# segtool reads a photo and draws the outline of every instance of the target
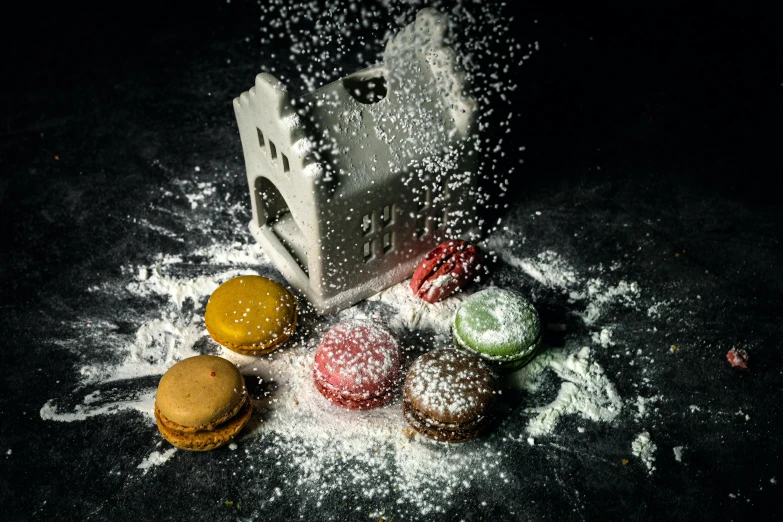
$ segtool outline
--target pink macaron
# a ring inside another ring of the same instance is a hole
[[[349,409],[369,409],[377,407],[388,401],[394,394],[400,383],[402,359],[401,349],[396,337],[386,328],[375,323],[356,321],[345,321],[337,324],[328,331],[321,341],[316,352],[313,373],[314,383],[321,394],[334,404]]]

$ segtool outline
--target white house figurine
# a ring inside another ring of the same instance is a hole
[[[387,42],[381,62],[298,98],[290,98],[284,85],[267,72],[257,75],[254,86],[233,101],[242,143],[252,204],[250,231],[289,283],[311,302],[318,314],[342,309],[410,276],[423,255],[445,238],[475,239],[479,232],[476,216],[476,162],[478,142],[475,133],[476,101],[468,94],[464,75],[457,70],[455,52],[443,43],[448,20],[434,9],[422,9],[413,21]]]

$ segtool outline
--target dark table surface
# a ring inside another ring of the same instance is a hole
[[[483,245],[499,253],[485,284],[516,287],[534,297],[548,329],[546,341],[553,353],[574,353],[586,345],[623,404],[610,422],[590,420],[578,412],[564,415],[552,432],[527,441],[528,407],[544,406],[557,396],[562,376],[547,370],[539,389],[520,394],[506,404],[506,418],[490,435],[458,447],[427,446],[429,467],[442,466],[455,476],[424,469],[421,484],[405,478],[404,454],[378,447],[393,463],[356,459],[326,463],[316,447],[258,427],[231,447],[207,453],[170,452],[151,421],[144,393],[155,386],[161,372],[108,382],[87,371],[117,373],[146,324],[200,314],[198,303],[138,289],[140,267],[189,281],[235,269],[254,270],[279,278],[270,265],[254,266],[252,258],[221,263],[216,250],[253,251],[246,225],[250,215],[242,152],[230,102],[266,67],[296,83],[296,65],[307,66],[313,54],[289,56],[285,32],[312,22],[275,26],[266,3],[236,1],[164,6],[140,3],[74,11],[67,7],[24,6],[5,45],[6,72],[2,91],[0,321],[5,362],[0,381],[0,518],[8,520],[460,520],[671,519],[694,520],[770,518],[778,513],[781,474],[781,233],[783,226],[779,189],[783,80],[780,41],[771,14],[716,5],[707,10],[605,4],[577,10],[557,3],[526,3],[511,17],[510,8],[488,3],[503,37],[491,43],[495,60],[508,60],[508,40],[539,45],[527,62],[500,79],[519,85],[504,101],[495,93],[486,137],[505,140],[491,172],[509,179],[508,207],[484,209],[489,223],[502,222]],[[568,284],[531,278],[530,262],[554,256],[577,274]],[[304,313],[298,348],[304,354],[333,318]],[[631,282],[636,290],[598,302],[602,294],[572,297],[560,290],[589,293],[589,279],[600,278],[608,288]],[[633,440],[646,431],[656,447],[651,471],[632,451]],[[747,370],[730,367],[725,354],[732,347],[747,349],[751,359]],[[349,312],[391,317],[395,311],[374,300]],[[218,351],[196,320],[194,351]],[[413,351],[428,348],[429,338],[402,329]],[[589,324],[580,316],[591,303],[602,306],[600,319]],[[323,23],[316,32],[325,38],[344,29]],[[361,58],[345,56],[342,66],[359,69]],[[509,134],[496,124],[515,112]],[[157,466],[138,467],[155,455],[165,456]],[[495,34],[490,24],[465,34]],[[266,388],[253,388],[260,405]],[[395,4],[394,13],[415,12]],[[613,344],[599,339],[605,329]],[[332,451],[343,443],[338,433]]]

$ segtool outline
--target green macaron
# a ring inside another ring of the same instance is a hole
[[[453,326],[453,338],[457,347],[477,354],[503,371],[510,371],[520,368],[530,362],[540,347],[543,332],[539,315],[531,302],[516,291],[494,287],[475,293],[462,302],[454,317]]]

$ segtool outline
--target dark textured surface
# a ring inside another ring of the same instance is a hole
[[[527,4],[516,17],[542,49],[521,72],[516,110],[524,114],[507,151],[526,145],[525,163],[512,180],[511,218],[522,254],[550,250],[597,265],[622,260],[628,277],[657,298],[677,305],[655,324],[645,313],[615,311],[615,342],[661,355],[643,359],[666,401],[648,424],[658,448],[655,473],[649,475],[630,453],[629,443],[643,427],[629,417],[614,426],[595,424],[577,439],[569,436],[582,421],[568,416],[546,443],[504,446],[505,456],[521,469],[500,491],[477,485],[434,520],[655,519],[703,520],[772,517],[777,511],[781,474],[781,236],[783,225],[779,191],[771,185],[783,172],[780,150],[783,93],[779,39],[770,15],[717,8],[696,12],[608,7],[570,11],[566,6]],[[119,276],[120,266],[149,263],[151,252],[179,252],[182,242],[134,224],[151,216],[174,179],[212,180],[231,201],[247,203],[244,168],[230,100],[248,86],[265,61],[258,51],[258,6],[246,3],[211,2],[181,10],[141,4],[75,14],[65,7],[26,13],[5,46],[8,63],[0,103],[0,241],[0,329],[6,362],[0,383],[0,503],[6,520],[321,520],[368,519],[354,490],[328,496],[318,508],[302,499],[307,493],[285,490],[277,505],[258,502],[282,482],[274,473],[252,473],[242,452],[184,454],[142,476],[135,468],[158,444],[159,433],[131,411],[71,423],[41,420],[39,409],[53,397],[67,404],[79,384],[78,367],[97,352],[63,344],[78,337],[70,325],[89,317],[115,317],[121,335],[133,336],[136,326],[123,318],[145,315],[149,303],[123,295],[98,295],[85,289]],[[241,234],[203,205],[193,211],[212,226],[193,230],[163,212],[154,221],[186,238],[188,248]],[[598,360],[626,400],[639,394],[640,368],[602,351]],[[573,306],[561,295],[535,288],[544,322],[569,323],[569,335],[583,333],[570,317]],[[732,346],[746,347],[752,356],[747,372],[729,367],[724,354]],[[518,273],[499,262],[492,282],[520,284]],[[173,212],[191,212],[187,199],[178,195],[164,201]],[[153,377],[114,385],[122,394],[157,381]],[[381,503],[400,520],[412,518],[391,499]],[[687,446],[682,464],[672,459],[671,446]],[[674,343],[682,348],[673,358],[666,351]],[[550,332],[549,345],[563,342]]]

